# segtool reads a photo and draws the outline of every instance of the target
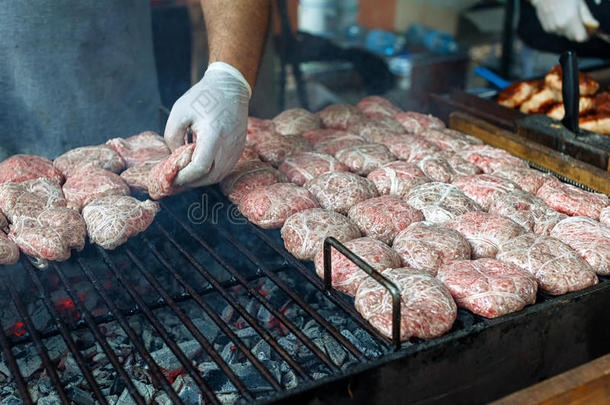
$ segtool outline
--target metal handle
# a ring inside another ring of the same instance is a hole
[[[576,54],[572,51],[566,51],[560,57],[560,62],[562,69],[562,96],[565,110],[565,114],[562,122],[565,127],[576,134],[579,132],[579,100],[580,96],[579,91],[578,64]]]
[[[401,342],[400,337],[401,296],[399,290],[395,284],[377,271],[371,266],[343,245],[343,244],[333,237],[327,237],[324,241],[323,251],[324,269],[324,290],[328,292],[332,287],[332,272],[331,247],[333,247],[348,259],[364,271],[387,290],[392,295],[392,342],[396,350],[400,349]]]

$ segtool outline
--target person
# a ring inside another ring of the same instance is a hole
[[[160,101],[153,51],[149,0],[81,0],[32,0],[13,2],[0,10],[0,161],[15,153],[29,153],[53,158],[76,146],[100,144],[113,137],[123,137],[156,128]],[[245,140],[249,100],[256,78],[269,18],[270,0],[201,0],[208,35],[209,65],[202,79],[189,90],[173,105],[164,136],[172,151],[184,143],[187,128],[191,128],[197,143],[191,163],[178,175],[176,182],[181,185],[197,186],[218,182],[238,159]]]

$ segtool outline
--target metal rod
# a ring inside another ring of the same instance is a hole
[[[27,331],[32,337],[34,347],[39,355],[52,383],[55,387],[60,399],[63,404],[69,405],[70,401],[66,393],[62,383],[57,373],[56,367],[52,362],[44,345],[41,340],[37,330],[22,301],[15,289],[13,281],[9,275],[7,282],[0,282],[6,286],[18,312],[21,317]]]
[[[178,396],[168,379],[164,376],[159,367],[137,336],[135,332],[131,327],[125,317],[121,315],[116,305],[97,281],[88,265],[79,254],[77,261],[83,272],[87,277],[97,292],[103,300],[111,312],[115,313],[117,321],[121,326],[131,340],[134,346],[145,362],[148,366],[151,373],[152,380],[162,387],[174,403],[183,404],[182,400]]]
[[[27,261],[23,261],[24,265],[28,272],[31,279],[39,292],[39,296],[55,323],[68,348],[73,355],[78,366],[97,400],[102,404],[108,404],[100,388],[87,365],[86,362],[71,336],[67,326],[58,313],[48,293],[43,287],[40,279],[36,273],[36,269]]]
[[[401,296],[400,291],[393,282],[389,280],[333,237],[327,237],[324,241],[323,253],[324,255],[324,286],[328,292],[332,287],[332,261],[331,248],[334,248],[385,288],[392,295],[392,340],[395,350],[400,349],[401,343],[400,337],[401,301]]]
[[[82,314],[82,318],[88,326],[94,337],[104,353],[125,384],[127,390],[137,405],[146,405],[146,402],[139,392],[109,345],[105,337],[100,330],[94,319],[95,319],[86,307],[80,300],[73,291],[70,283],[61,269],[56,263],[52,267],[63,285],[66,292],[74,303],[76,307]]]
[[[162,339],[174,354],[185,369],[202,390],[207,400],[215,404],[221,404],[207,383],[203,380],[198,371],[177,344],[154,314],[145,301],[134,289],[129,287],[120,271],[116,267],[104,249],[98,246],[98,250],[102,257],[102,259],[111,271],[118,281],[141,309],[144,315],[159,334]],[[252,397],[246,389],[245,396],[252,400]]]
[[[0,345],[12,376],[15,382],[20,393],[21,397],[25,404],[29,405],[33,405],[34,403],[30,395],[23,377],[20,372],[18,365],[14,356],[11,350],[9,342],[4,333],[4,327],[0,321]]]

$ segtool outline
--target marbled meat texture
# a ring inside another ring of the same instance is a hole
[[[520,189],[518,185],[510,181],[493,175],[485,174],[457,177],[452,184],[458,187],[465,194],[486,210],[488,210],[494,200],[498,198],[502,195]]]
[[[492,173],[497,170],[500,170],[506,167],[528,167],[527,162],[514,156],[502,149],[493,147],[489,145],[473,145],[468,148],[458,151],[456,154],[466,160],[478,166],[486,173]]]
[[[482,144],[482,142],[477,138],[472,137],[455,130],[445,128],[443,129],[429,129],[424,131],[419,134],[425,140],[436,145],[439,149],[444,150],[459,151],[470,147],[473,145]]]
[[[259,136],[258,142],[253,145],[261,160],[269,163],[276,167],[280,165],[286,157],[292,154],[312,150],[312,146],[306,138],[300,135],[282,135],[270,132]]]
[[[247,126],[246,145],[252,146],[258,142],[260,138],[265,136],[269,133],[275,133],[275,126],[271,120],[260,119],[253,117],[248,117]]]
[[[385,117],[380,117],[378,118],[370,119],[351,125],[348,130],[364,138],[368,143],[383,143],[384,138],[390,135],[394,135],[398,136],[402,135],[407,136],[406,132],[402,126],[396,121],[391,118]]]
[[[559,295],[586,288],[597,283],[598,279],[593,269],[571,248],[556,238],[531,233],[527,233],[501,244],[497,258],[499,260],[516,265],[530,272],[536,279],[541,290],[552,295]]]
[[[18,260],[20,255],[18,246],[11,240],[7,236],[1,229],[0,231],[0,265],[7,265],[16,263]]]
[[[365,236],[382,241],[387,244],[391,243],[399,232],[406,228],[413,223],[422,221],[424,218],[422,213],[418,210],[412,207],[398,197],[387,195],[369,199],[361,202],[351,207],[348,213],[348,217],[357,224],[360,230]]]
[[[258,154],[255,149],[252,145],[245,145],[241,155],[237,163],[239,163],[245,161],[260,161]]]
[[[8,231],[8,220],[4,214],[0,211],[0,231]]]
[[[337,129],[345,129],[359,121],[366,120],[367,118],[361,110],[354,106],[346,104],[335,104],[326,107],[317,113],[317,115],[321,120],[323,127]]]
[[[291,182],[301,186],[306,182],[324,173],[328,172],[349,171],[348,167],[334,158],[333,156],[316,152],[300,152],[287,157],[279,167],[278,170]]]
[[[35,217],[42,211],[47,208],[58,207],[65,207],[67,204],[60,185],[53,180],[46,178],[38,178],[17,183],[4,183],[0,184],[0,211],[7,217],[10,222],[15,222],[18,218],[23,216],[30,217]]]
[[[163,137],[153,131],[146,131],[125,139],[121,138],[114,138],[107,141],[106,144],[115,150],[125,162],[127,169],[152,160],[159,160],[168,156],[171,152]]]
[[[21,154],[16,154],[0,162],[0,183],[11,182],[21,182],[42,177],[47,178],[61,184],[64,180],[63,176],[59,171],[55,169],[52,162],[44,157]]]
[[[472,256],[474,259],[483,258],[495,258],[501,244],[514,238],[526,232],[524,228],[513,221],[507,218],[497,215],[478,211],[464,214],[446,223],[445,225],[460,232],[469,242],[472,248]]]
[[[148,192],[148,179],[151,171],[154,166],[160,162],[160,160],[151,160],[132,167],[130,167],[121,173],[120,176],[129,186],[132,190],[136,190],[142,192]]]
[[[390,162],[396,161],[396,157],[384,146],[379,144],[365,144],[349,147],[338,151],[335,155],[336,159],[346,165],[353,172],[366,176],[374,170]]]
[[[317,129],[321,127],[321,121],[316,115],[302,108],[287,109],[274,117],[272,121],[276,132],[282,135],[299,135],[306,131]]]
[[[388,268],[396,268],[400,266],[400,258],[395,251],[382,242],[368,237],[363,237],[346,242],[344,246],[358,256],[377,271],[382,271]],[[335,249],[331,249],[332,277],[332,286],[336,289],[349,295],[354,296],[360,285],[369,276],[355,264]],[[317,274],[323,279],[324,275],[323,249],[316,253],[314,261]]]
[[[500,177],[511,181],[518,185],[522,190],[535,195],[542,185],[547,181],[556,180],[552,175],[533,169],[527,167],[517,166],[512,167],[507,166],[493,172],[494,176]]]
[[[402,266],[409,267],[425,271],[435,276],[440,266],[445,263],[455,260],[469,260],[471,256],[471,247],[469,243],[462,234],[450,228],[428,222],[418,222],[412,224],[397,235],[393,242],[393,248],[401,257]]]
[[[241,199],[245,195],[256,188],[280,182],[283,178],[280,172],[267,163],[258,161],[245,161],[237,164],[229,174],[221,181],[220,186],[222,193],[227,196],[230,201],[237,204]]]
[[[523,309],[527,305],[535,304],[537,289],[537,282],[533,275],[527,271],[513,264],[503,262],[494,259],[484,258],[475,260],[459,260],[442,265],[438,271],[437,278],[447,286],[458,306],[463,307],[478,315],[488,318],[494,318]]]
[[[80,212],[84,206],[96,199],[106,196],[113,195],[129,195],[129,187],[119,175],[104,169],[85,167],[76,170],[68,178],[63,186],[63,191],[68,207],[76,210]]]
[[[465,160],[459,156],[455,154],[455,152],[448,150],[436,152],[431,156],[442,158],[446,160],[451,166],[455,173],[459,176],[468,176],[483,173],[482,169],[475,165]]]
[[[302,260],[313,260],[316,254],[322,249],[324,240],[328,237],[333,237],[342,243],[358,238],[361,236],[358,226],[345,216],[336,212],[319,208],[310,208],[291,215],[285,222],[281,229],[281,236],[284,242],[285,248],[295,257]]]
[[[598,222],[586,217],[573,217],[564,219],[560,222],[551,230],[550,235],[560,240],[568,245],[578,253],[595,270],[598,275],[606,276],[610,275],[610,228]]]
[[[465,195],[460,189],[453,185],[439,182],[430,182],[415,187],[410,190],[404,196],[405,201],[415,208],[421,210],[426,220],[433,223],[441,224],[451,220],[456,217],[465,213],[475,211],[481,211],[482,209],[476,202]]]
[[[402,112],[394,115],[394,119],[401,123],[408,133],[418,134],[428,129],[442,129],[446,127],[442,120],[431,115],[428,115],[415,112]]]
[[[424,174],[433,181],[438,182],[450,183],[453,180],[459,176],[453,169],[449,162],[443,158],[433,154],[422,159],[417,164]]]
[[[381,195],[392,195],[401,197],[406,193],[413,188],[430,181],[430,180],[421,170],[416,164],[400,161],[396,161],[382,166],[370,172],[367,178],[373,182]]]
[[[408,268],[385,269],[381,274],[394,283],[399,289],[401,296],[400,339],[405,340],[414,337],[425,339],[438,337],[450,330],[457,316],[457,306],[446,286],[437,279],[424,271]],[[365,319],[383,335],[387,337],[392,337],[392,298],[389,292],[372,278],[367,278],[360,286],[355,298],[355,307]]]
[[[378,96],[367,96],[362,99],[356,106],[358,108],[369,118],[373,118],[383,116],[387,116],[392,117],[396,114],[403,111],[385,98]]]
[[[304,187],[313,194],[318,201],[321,207],[327,209],[343,213],[347,213],[352,206],[360,202],[377,196],[378,193],[374,183],[368,179],[362,177],[350,172],[327,172],[305,183]]]
[[[560,182],[557,180],[551,180],[544,183],[538,190],[536,195],[543,200],[547,205],[556,210],[571,216],[585,216],[599,221],[601,211],[606,207],[610,206],[610,199],[604,194],[588,192],[572,185]]]
[[[118,173],[125,169],[126,165],[124,160],[113,148],[107,145],[98,145],[96,146],[85,146],[72,149],[56,158],[53,163],[55,168],[63,174],[67,178],[73,176],[80,166],[103,169],[114,173]]]
[[[610,227],[610,207],[605,207],[607,208],[602,209],[600,213],[600,217],[599,222],[609,227]]]
[[[416,135],[410,134],[400,135],[390,134],[383,137],[379,142],[385,146],[400,160],[410,162],[416,162],[432,154],[440,151],[440,149],[435,145]]]
[[[185,144],[178,148],[170,155],[153,166],[150,171],[147,182],[147,187],[150,197],[156,200],[182,191],[186,188],[174,185],[174,181],[179,171],[186,167],[191,161],[196,144]]]
[[[346,131],[332,130],[326,130],[334,132],[325,133],[323,137],[318,135],[316,139],[312,140],[314,150],[318,152],[335,156],[337,152],[343,149],[360,145],[366,144],[366,140],[358,135]]]
[[[131,237],[147,229],[153,221],[159,209],[159,204],[150,200],[141,201],[129,196],[107,196],[98,199],[87,205],[83,210],[83,217],[86,223],[89,240],[93,243],[97,244],[105,249],[111,250],[123,244]]]
[[[266,186],[258,187],[248,193],[240,200],[238,208],[241,213],[251,222],[263,228],[270,229],[281,227],[289,216],[300,211],[307,209],[320,207],[314,196],[307,190],[302,187],[288,183],[277,183]]]

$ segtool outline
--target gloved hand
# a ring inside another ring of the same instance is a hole
[[[196,187],[217,183],[230,171],[238,160],[244,148],[247,127],[248,103],[251,93],[250,86],[241,73],[232,66],[222,62],[215,62],[209,65],[202,80],[189,89],[186,93],[175,102],[168,119],[164,135],[167,144],[172,151],[185,143],[187,128],[191,128],[196,145],[191,162],[176,175],[175,184],[183,186]]]
[[[599,22],[594,18],[584,0],[532,0],[532,4],[536,9],[537,16],[545,32],[552,33],[564,36],[570,40],[580,42],[586,41],[589,37],[587,28],[594,29],[599,28]]]

